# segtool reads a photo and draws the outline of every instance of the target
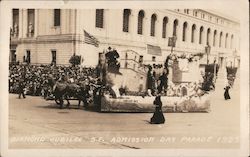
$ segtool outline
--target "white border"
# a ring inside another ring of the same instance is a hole
[[[63,1],[1,1],[0,12],[0,82],[1,118],[1,155],[4,157],[14,156],[27,157],[61,156],[66,157],[79,156],[133,156],[191,156],[223,156],[227,157],[248,156],[249,144],[249,101],[249,44],[249,5],[247,0],[193,0],[163,1],[165,0],[157,1],[135,1],[131,0],[121,1],[70,1],[67,0]],[[59,8],[63,9],[70,8],[77,8],[81,9],[92,8],[127,8],[157,8],[161,9],[188,8],[193,8],[222,10],[227,9],[231,10],[237,14],[241,15],[240,24],[241,22],[241,66],[240,71],[241,75],[240,77],[241,81],[240,85],[241,99],[241,145],[240,149],[143,149],[139,150],[123,149],[122,150],[116,149],[43,149],[28,149],[24,150],[20,149],[8,149],[8,72],[9,46],[9,33],[11,13],[11,8]]]

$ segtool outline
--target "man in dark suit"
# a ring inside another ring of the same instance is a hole
[[[19,95],[19,100],[21,97],[22,95],[24,99],[25,98],[26,98],[24,93],[25,85],[24,79],[21,78],[19,81],[18,91]]]

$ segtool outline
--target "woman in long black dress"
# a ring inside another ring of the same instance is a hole
[[[230,86],[227,86],[223,89],[225,90],[224,95],[225,100],[231,99],[230,98],[229,92]]]
[[[161,124],[165,123],[165,118],[162,112],[162,107],[161,96],[159,95],[157,96],[156,97],[154,101],[155,109],[155,111],[152,118],[151,119],[150,123],[153,124]]]

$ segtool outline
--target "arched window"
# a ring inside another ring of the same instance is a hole
[[[199,38],[199,44],[202,44],[203,42],[203,28],[204,30],[203,26],[200,27]]]
[[[213,41],[213,46],[216,46],[216,42],[217,34],[217,30],[214,30]]]
[[[173,25],[173,36],[176,36],[177,38],[177,31],[178,21],[179,20],[175,19]]]
[[[233,40],[234,36],[232,34],[231,36],[230,47],[232,50],[233,46]]]
[[[219,41],[219,47],[223,46],[222,45],[221,43],[222,41],[222,37],[223,33],[221,31]]]
[[[129,9],[124,9],[123,14],[123,32],[129,32],[129,17],[131,13],[131,10]]]
[[[155,36],[155,25],[157,18],[155,14],[154,13],[151,17],[151,30],[150,34],[151,36]]]
[[[228,42],[227,44],[228,40],[228,33],[226,33],[225,40],[225,48],[229,47],[228,46]]]
[[[144,16],[144,12],[145,11],[141,10],[138,15],[138,28],[137,33],[139,34],[143,34],[143,22]]]
[[[196,25],[194,23],[192,26],[191,38],[191,42],[194,43],[195,41],[195,37]]]
[[[166,38],[166,29],[168,21],[168,18],[166,17],[164,17],[163,20],[162,35],[162,38]]]
[[[208,28],[207,31],[207,37],[206,42],[209,46],[210,45],[209,41],[210,43],[210,28]]]
[[[103,28],[104,18],[104,9],[96,9],[96,27],[101,28]]]
[[[187,22],[184,22],[183,27],[182,41],[186,41],[186,36],[187,26]]]

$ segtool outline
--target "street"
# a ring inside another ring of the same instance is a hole
[[[35,97],[29,96],[25,99],[18,99],[18,95],[14,94],[9,94],[9,148],[76,148],[86,149],[91,148],[127,149],[128,148],[134,149],[149,148],[161,148],[165,149],[172,148],[239,148],[240,122],[240,99],[239,78],[237,78],[234,86],[230,91],[231,99],[226,101],[223,96],[224,81],[220,74],[216,84],[216,90],[211,93],[211,113],[164,113],[166,120],[165,124],[161,125],[153,125],[148,123],[153,113],[100,113],[89,110],[84,110],[84,108],[77,109],[77,101],[72,101],[71,109],[59,109],[54,101],[47,101],[40,97]]]

